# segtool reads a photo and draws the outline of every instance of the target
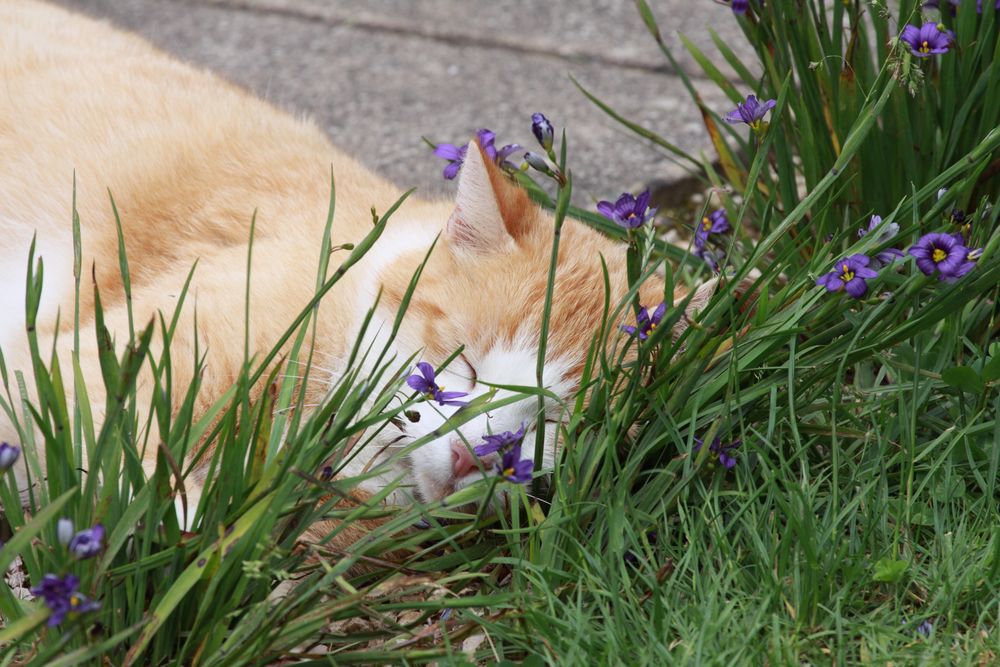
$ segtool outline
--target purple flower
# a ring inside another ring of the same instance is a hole
[[[103,547],[103,541],[105,533],[104,527],[100,524],[96,524],[93,528],[85,529],[76,533],[68,543],[68,550],[79,560],[90,558],[97,555]]]
[[[428,400],[436,400],[440,406],[451,405],[462,406],[468,403],[465,401],[453,400],[468,395],[467,392],[450,392],[444,391],[444,387],[435,383],[435,373],[433,368],[428,362],[421,362],[416,365],[420,373],[408,376],[406,382],[411,388],[425,395]]]
[[[956,235],[935,232],[923,235],[907,252],[916,258],[917,267],[926,275],[931,276],[937,271],[941,279],[950,282],[970,272],[975,266],[975,262],[981,254],[981,250],[971,250],[964,245],[960,235]]]
[[[625,332],[631,335],[638,335],[639,340],[643,341],[647,339],[649,334],[655,329],[662,319],[666,311],[666,303],[661,303],[654,311],[650,317],[647,308],[641,307],[637,315],[637,326],[625,325],[621,325],[620,329]]]
[[[925,619],[921,624],[917,626],[916,631],[918,634],[926,638],[930,636],[933,630],[933,624],[931,619]]]
[[[606,201],[598,201],[597,208],[600,213],[613,222],[627,229],[639,228],[647,219],[651,219],[655,215],[656,209],[647,209],[650,198],[650,191],[646,190],[636,198],[630,193],[624,193],[613,203]]]
[[[493,161],[503,167],[510,168],[516,168],[516,166],[507,161],[508,156],[522,148],[516,144],[511,144],[498,149],[494,146],[495,138],[495,133],[485,128],[477,131],[476,136],[478,142],[488,157]],[[449,161],[443,172],[444,178],[450,180],[456,177],[464,160],[467,149],[467,145],[459,146],[447,143],[437,144],[433,151],[435,155]]]
[[[549,120],[541,113],[534,113],[532,116],[532,124],[531,129],[536,139],[543,149],[548,151],[552,148],[554,132],[553,127]]]
[[[524,484],[531,480],[534,463],[531,459],[521,459],[521,445],[519,442],[503,455],[502,461],[498,468],[498,474],[507,480],[514,483]]]
[[[696,228],[694,243],[695,247],[699,250],[703,250],[711,234],[728,232],[731,228],[726,213],[725,209],[718,209],[711,214],[703,217]]]
[[[856,254],[846,258],[842,259],[837,262],[835,270],[822,276],[816,281],[817,285],[823,286],[831,292],[836,292],[844,289],[851,297],[859,299],[867,293],[867,285],[866,280],[877,276],[877,272],[869,268],[870,258],[861,254]]]
[[[474,453],[480,457],[488,455],[498,451],[505,451],[515,446],[520,446],[525,436],[525,426],[522,422],[520,429],[515,432],[507,431],[497,434],[484,435],[483,437],[485,444],[479,445],[473,448]]]
[[[773,109],[776,105],[776,100],[773,99],[760,103],[757,97],[751,94],[746,98],[745,102],[738,104],[736,109],[725,115],[724,120],[729,123],[745,123],[755,130],[759,129],[763,118],[769,110]]]
[[[716,436],[713,440],[710,446],[710,452],[718,457],[720,463],[727,469],[733,468],[736,464],[736,458],[731,452],[742,445],[742,441],[739,439],[727,444],[723,444],[720,437]],[[695,444],[693,448],[693,452],[698,452],[704,444],[702,439],[695,437]]]
[[[32,594],[42,598],[51,611],[48,621],[49,626],[59,625],[68,615],[72,617],[99,609],[101,603],[93,601],[78,593],[79,579],[72,574],[68,574],[61,578],[51,574],[45,574],[41,583],[31,589]]]
[[[918,29],[915,25],[907,24],[898,38],[909,47],[912,54],[918,57],[928,57],[934,54],[942,54],[947,52],[954,40],[954,34],[935,23],[927,22]]]
[[[887,265],[898,259],[904,258],[904,254],[901,250],[894,248],[888,248],[881,251],[876,254],[874,268],[878,268],[884,265]],[[879,243],[884,242],[896,236],[900,226],[894,222],[888,224],[878,238]],[[864,237],[867,233],[872,231],[882,223],[882,217],[877,215],[872,215],[868,228],[861,228],[858,232],[858,238]]]
[[[0,472],[5,472],[10,469],[17,460],[20,455],[21,451],[19,447],[4,442],[0,444]]]

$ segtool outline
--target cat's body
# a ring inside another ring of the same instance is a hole
[[[38,331],[44,347],[51,342],[60,312],[60,355],[69,360],[74,293],[71,201],[74,172],[82,231],[81,364],[92,405],[104,405],[94,332],[91,266],[101,293],[109,326],[120,346],[128,337],[128,325],[119,268],[117,230],[108,191],[118,207],[130,264],[135,321],[144,325],[158,312],[171,313],[193,262],[198,264],[172,349],[175,388],[183,389],[191,380],[196,311],[200,349],[207,353],[199,410],[218,398],[235,380],[243,362],[244,298],[249,227],[256,210],[250,301],[250,353],[268,350],[314,294],[320,246],[329,200],[331,166],[337,185],[332,245],[357,242],[372,228],[372,207],[383,213],[403,192],[336,150],[312,123],[291,117],[212,75],[178,63],[132,35],[46,5],[27,1],[0,4],[0,308],[0,343],[9,369],[28,370],[24,325],[24,281],[28,248],[34,235],[46,272]],[[335,375],[380,287],[385,291],[372,330],[387,329],[415,269],[438,234],[442,236],[422,277],[395,347],[400,360],[413,353],[437,366],[463,343],[464,359],[454,362],[441,383],[476,396],[487,389],[475,379],[501,384],[535,385],[535,353],[552,237],[551,217],[540,210],[472,145],[453,202],[405,201],[372,251],[330,292],[318,313],[317,359]],[[625,248],[572,220],[564,228],[544,383],[563,398],[576,391],[584,355],[605,300],[600,256],[608,262],[614,301],[625,293]],[[416,490],[425,498],[439,498],[477,477],[453,434],[427,444],[411,463]],[[474,420],[461,429],[467,441],[535,422],[537,403],[533,397]],[[402,434],[415,437],[428,432],[455,408],[421,404],[422,419]],[[642,302],[655,305],[663,299],[661,282],[643,286]],[[328,384],[319,380],[308,387],[307,404],[320,401]],[[547,444],[551,444],[560,407],[552,403]],[[15,439],[6,417],[0,416],[0,439]],[[401,434],[395,425],[380,436],[387,441]],[[353,464],[363,468],[376,449]]]

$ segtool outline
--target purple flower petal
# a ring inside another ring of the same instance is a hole
[[[843,282],[838,278],[839,274],[835,272],[831,272],[821,276],[816,280],[816,284],[823,287],[832,292],[839,291],[843,286]]]
[[[463,160],[467,146],[461,146],[461,147],[446,143],[442,143],[437,145],[433,151],[434,155],[449,160],[458,161]]]
[[[443,173],[443,177],[447,180],[453,180],[458,174],[462,164],[460,161],[456,161],[449,164],[444,168]]]
[[[734,110],[727,113],[723,118],[727,122],[733,124],[744,122],[741,114],[738,108]]]
[[[965,252],[960,252],[956,253],[952,252],[943,260],[937,263],[937,268],[940,273],[945,276],[954,276],[956,270],[964,261]]]
[[[650,319],[653,325],[659,324],[663,317],[666,311],[666,303],[664,302],[659,305],[654,311]]]
[[[878,272],[872,269],[865,267],[855,267],[855,275],[860,278],[865,279],[869,279],[877,277]]]
[[[845,283],[845,290],[852,298],[861,298],[867,293],[867,283],[860,277],[856,277],[850,280]]]
[[[417,364],[417,367],[425,380],[429,383],[434,383],[436,376],[433,366],[427,362],[422,361]]]
[[[468,395],[468,392],[441,391],[439,390],[434,393],[434,399],[440,406],[463,406],[468,404],[468,401],[455,400]]]
[[[635,198],[635,209],[640,210],[644,210],[648,207],[649,201],[651,197],[651,192],[647,189]]]
[[[599,201],[596,207],[599,212],[606,217],[614,221],[616,212],[614,205],[608,201]]]
[[[921,272],[928,276],[933,275],[936,270],[936,264],[928,258],[923,257],[921,258],[917,258],[916,263]]]

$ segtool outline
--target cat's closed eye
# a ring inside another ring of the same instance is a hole
[[[463,353],[458,356],[467,367],[469,372],[468,378],[470,383],[470,389],[474,389],[476,387],[478,379],[478,375],[476,370],[464,353]]]

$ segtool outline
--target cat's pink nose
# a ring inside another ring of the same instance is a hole
[[[453,470],[454,477],[458,479],[476,471],[478,467],[476,459],[474,455],[463,441],[454,439],[451,443]]]

